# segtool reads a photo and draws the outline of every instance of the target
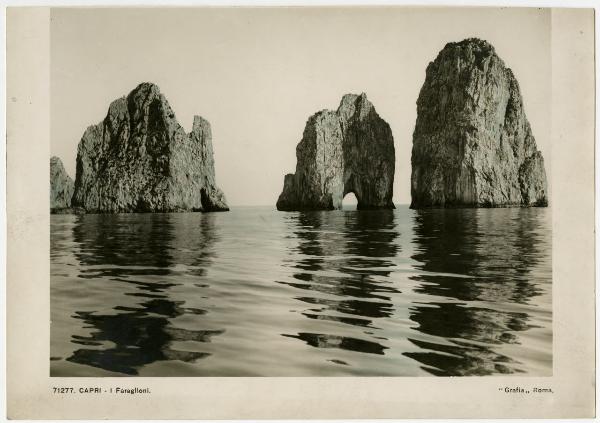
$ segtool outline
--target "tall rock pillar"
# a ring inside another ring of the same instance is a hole
[[[524,108],[519,86],[512,72],[497,55],[494,49],[488,42],[478,39],[467,39],[460,42],[447,44],[426,70],[426,78],[417,102],[417,119],[413,137],[411,186],[412,208],[442,207],[548,206],[547,180],[542,155],[538,150]]]

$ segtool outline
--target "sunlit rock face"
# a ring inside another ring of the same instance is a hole
[[[283,191],[277,202],[277,210],[322,210],[341,209],[344,196],[351,191],[357,197],[357,209],[394,209],[392,200],[395,165],[395,153],[393,137],[390,127],[377,113],[374,107],[364,93],[360,95],[349,94],[345,95],[336,111],[324,110],[315,114],[308,119],[302,139],[296,148],[297,164],[295,174],[285,175]]]
[[[156,85],[149,83],[142,83],[126,96],[113,101],[104,120],[86,130],[78,146],[77,165],[73,206],[80,207],[89,212],[113,213],[118,212],[224,211],[228,209],[224,194],[216,185],[210,123],[199,116],[194,116],[193,129],[188,135],[178,122],[167,100]]]
[[[55,213],[70,208],[74,189],[74,184],[72,179],[66,172],[60,158],[53,156],[50,160],[50,209],[52,213]]]
[[[480,39],[468,39],[457,43],[449,43],[427,67],[426,78],[417,102],[417,119],[413,137],[411,191],[413,208],[438,207],[493,207],[516,206],[548,206],[547,181],[542,154],[538,149],[524,110],[519,86],[512,72],[497,55],[492,45]]]

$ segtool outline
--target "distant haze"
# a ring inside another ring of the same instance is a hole
[[[550,9],[440,8],[239,8],[52,9],[51,17],[51,153],[61,158],[68,173],[74,178],[77,145],[86,127],[104,120],[110,102],[128,93],[142,81],[156,83],[169,102],[180,124],[189,132],[196,113],[212,124],[217,183],[225,193],[230,205],[274,205],[282,189],[284,175],[295,171],[295,150],[309,116],[322,109],[336,109],[344,94],[365,92],[380,116],[390,124],[395,141],[396,155],[394,203],[410,203],[410,160],[418,94],[425,78],[425,69],[446,43],[473,37],[485,39],[494,45],[497,53],[513,71],[521,87],[526,113],[550,175],[551,84],[550,27]]]

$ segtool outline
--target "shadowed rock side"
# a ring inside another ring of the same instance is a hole
[[[389,126],[377,113],[364,93],[360,95],[348,94],[343,97],[337,111],[323,110],[311,116],[307,122],[302,139],[296,149],[297,162],[296,173],[285,175],[283,191],[277,202],[277,209],[286,211],[299,210],[322,210],[341,209],[343,197],[348,193],[354,193],[358,202],[357,209],[393,209],[392,197],[395,166],[395,151],[392,133]]]
[[[434,61],[428,65],[425,80],[417,102],[417,119],[413,137],[411,194],[412,198],[411,208],[440,207],[548,206],[546,175],[542,156],[538,149],[525,113],[519,86],[512,72],[497,55],[490,43],[477,39],[468,39],[461,42],[447,44]]]
[[[58,213],[71,207],[71,202],[74,190],[74,184],[72,179],[66,172],[60,158],[53,156],[50,160],[50,207],[51,213]]]
[[[112,102],[105,119],[97,125],[88,127],[78,145],[76,178],[73,205],[84,208],[87,212],[115,213],[122,212],[224,211],[228,209],[224,194],[216,185],[210,123],[195,115],[191,133],[187,134],[178,122],[169,104],[156,85],[143,82],[128,95]]]

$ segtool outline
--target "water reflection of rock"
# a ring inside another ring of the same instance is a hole
[[[302,340],[311,346],[319,348],[337,348],[351,351],[384,355],[384,350],[388,348],[375,342],[349,337],[337,336],[334,335],[307,333],[302,332],[297,335],[288,335],[284,334],[283,336]]]
[[[539,279],[530,275],[532,268],[538,263],[541,249],[550,248],[540,231],[541,219],[539,209],[441,209],[439,210],[421,210],[416,212],[414,223],[416,253],[411,257],[419,263],[416,268],[432,274],[425,273],[414,279],[424,282],[419,292],[464,300],[502,301],[524,303],[541,292],[532,279]]]
[[[170,271],[169,267],[173,262],[171,254],[171,244],[173,240],[173,225],[168,214],[133,214],[129,215],[117,214],[113,215],[99,214],[78,216],[73,232],[73,237],[79,248],[76,254],[77,259],[85,266],[80,277],[85,278],[154,275],[160,276],[168,275]]]
[[[416,212],[414,225],[415,235],[414,242],[416,250],[412,258],[420,263],[416,267],[424,272],[413,279],[422,282],[414,291],[437,298],[429,303],[414,304],[409,318],[420,325],[415,328],[418,332],[444,339],[439,344],[410,338],[415,345],[431,352],[407,352],[406,355],[424,364],[429,372],[439,375],[476,375],[519,372],[519,364],[493,350],[501,344],[519,344],[519,332],[530,330],[529,317],[526,313],[472,306],[455,301],[476,301],[480,303],[525,303],[542,292],[538,283],[548,283],[549,275],[533,274],[543,248],[549,248],[549,243],[540,230],[543,211],[524,209],[497,209],[491,210],[465,209],[459,210],[425,210]]]
[[[74,240],[79,246],[77,257],[83,264],[82,278],[105,284],[121,284],[115,299],[111,299],[115,305],[109,313],[101,314],[94,311],[76,311],[73,318],[82,320],[82,326],[90,331],[88,336],[72,335],[72,342],[84,347],[74,351],[67,361],[93,366],[115,372],[136,375],[140,367],[160,360],[176,360],[191,362],[211,355],[200,351],[184,351],[173,348],[173,343],[178,341],[209,342],[212,336],[219,335],[223,330],[191,330],[175,327],[171,320],[186,313],[200,317],[207,312],[202,308],[186,306],[186,301],[173,299],[170,290],[181,284],[180,280],[193,281],[204,274],[214,253],[213,246],[217,238],[212,215],[188,214],[146,214],[142,215],[81,215],[73,230]],[[141,297],[141,302],[131,305],[130,297]]]
[[[387,279],[392,271],[392,259],[398,253],[399,245],[394,241],[398,236],[395,226],[393,211],[379,211],[341,212],[302,212],[297,215],[297,226],[294,232],[300,242],[291,253],[300,257],[292,266],[298,271],[292,275],[295,281],[281,283],[307,292],[294,298],[310,306],[301,313],[307,318],[345,324],[377,331],[376,319],[392,316],[393,307],[389,294],[398,292]],[[283,335],[299,339],[314,347],[323,348],[337,348],[368,353],[383,354],[386,347],[375,341],[332,334],[314,333],[300,333],[296,335]]]

